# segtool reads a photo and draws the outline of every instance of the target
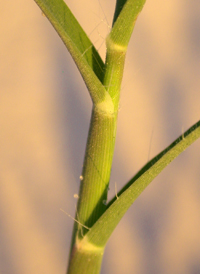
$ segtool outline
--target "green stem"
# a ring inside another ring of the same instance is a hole
[[[78,203],[76,217],[77,222],[74,223],[71,254],[69,264],[68,273],[80,273],[80,271],[81,266],[76,265],[88,259],[87,268],[87,272],[81,272],[82,273],[99,273],[103,254],[103,247],[95,247],[90,244],[88,249],[88,243],[83,244],[81,240],[88,231],[105,211],[106,209],[107,194],[109,182],[115,142],[116,130],[117,112],[114,111],[114,106],[109,95],[107,95],[104,102],[98,104],[93,108],[85,156],[82,175],[81,176],[81,183]],[[86,267],[84,263],[84,268]]]
[[[109,35],[106,40],[107,51],[105,67],[105,74],[103,82],[104,85],[111,97],[114,105],[114,108],[116,112],[118,111],[121,83],[123,75],[124,66],[126,51],[127,51],[127,47],[118,45],[112,40],[111,35]]]
[[[81,177],[81,184],[76,219],[82,224],[90,228],[104,212],[106,208],[107,194],[110,176],[114,147],[116,131],[116,113],[113,112],[113,104],[105,103],[100,104],[93,108],[87,144],[82,174]],[[82,238],[88,230],[80,225],[78,223],[76,226],[78,230],[78,237]]]

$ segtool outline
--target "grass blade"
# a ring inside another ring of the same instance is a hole
[[[66,4],[63,0],[34,0],[51,23],[63,41],[69,51],[77,66],[90,92],[92,99],[95,103],[99,103],[103,101],[106,95],[105,89],[101,83],[103,78],[104,68],[104,64],[102,60],[94,46]]]

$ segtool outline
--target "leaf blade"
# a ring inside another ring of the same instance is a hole
[[[106,91],[104,87],[101,82],[103,78],[104,72],[104,64],[96,49],[66,4],[63,0],[34,0],[51,23],[66,46],[77,66],[90,92],[90,94],[94,103],[99,103],[103,101],[106,95]]]

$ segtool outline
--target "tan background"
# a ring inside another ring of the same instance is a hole
[[[61,208],[74,216],[76,200],[73,196],[78,190],[91,107],[90,98],[76,67],[60,39],[33,0],[11,0],[1,2],[0,17],[0,182],[0,273],[5,274],[65,274],[73,221],[59,209]],[[118,189],[143,165],[190,126],[199,120],[200,114],[200,26],[200,1],[170,0],[166,1],[148,0],[144,9],[138,20],[128,51],[122,90],[116,148],[109,197],[113,196],[115,181]],[[160,175],[137,200],[117,227],[108,244],[103,263],[102,273],[117,274],[158,274],[195,274],[200,273],[200,141],[197,141]],[[115,1],[96,0],[90,1],[86,0],[76,1],[66,0],[72,10],[97,47],[104,54],[103,42],[109,30]]]

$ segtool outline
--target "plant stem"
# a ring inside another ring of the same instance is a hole
[[[85,156],[82,175],[80,176],[81,181],[81,185],[80,190],[76,217],[79,222],[87,227],[91,227],[101,215],[102,215],[106,208],[107,194],[110,176],[113,155],[116,131],[116,115],[113,111],[113,103],[111,106],[111,111],[109,108],[109,102],[107,105],[107,110],[103,110],[101,105],[93,108]],[[77,223],[76,228],[78,231],[78,237],[82,238],[88,230]],[[106,102],[104,106],[106,109]]]
[[[88,273],[99,273],[103,254],[104,247],[93,247],[88,248],[88,243],[82,244],[81,240],[88,231],[103,213],[106,209],[107,194],[109,182],[115,142],[117,113],[114,109],[114,106],[108,93],[103,103],[100,103],[93,107],[88,138],[85,155],[83,170],[81,177],[81,182],[76,218],[79,221],[74,223],[71,254],[69,265],[68,273],[80,273],[81,266],[77,267],[77,263],[85,262],[87,257],[88,262],[87,269],[93,268]]]

